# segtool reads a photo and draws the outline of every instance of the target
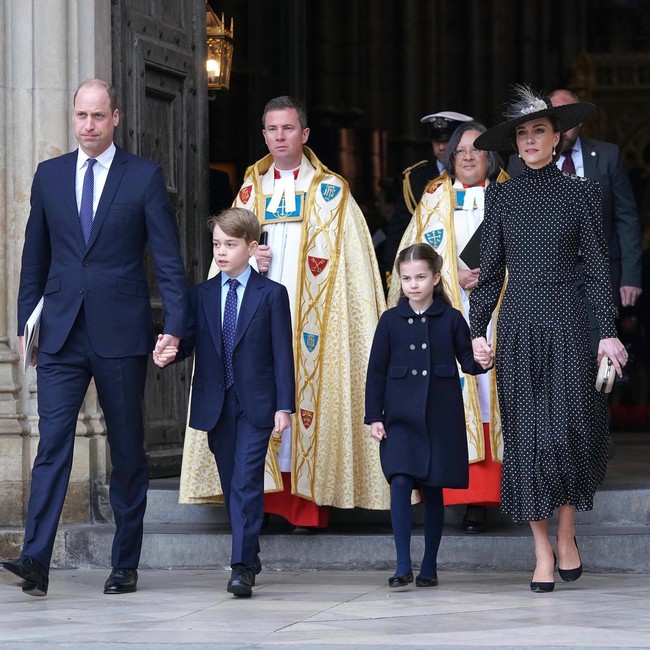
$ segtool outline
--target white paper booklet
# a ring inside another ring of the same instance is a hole
[[[24,332],[24,340],[25,352],[23,362],[23,369],[25,373],[30,364],[34,347],[37,343],[40,323],[44,300],[44,297],[41,298],[28,319],[25,325]]]

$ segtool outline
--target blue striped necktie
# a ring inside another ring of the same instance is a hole
[[[89,158],[87,161],[87,169],[83,181],[82,192],[79,215],[82,232],[86,246],[90,238],[93,222],[94,178],[93,166],[96,162],[96,159]]]

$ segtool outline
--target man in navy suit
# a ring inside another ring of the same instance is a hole
[[[256,573],[261,570],[258,541],[264,514],[264,467],[272,428],[277,437],[291,424],[290,416],[295,410],[295,383],[291,318],[288,293],[284,286],[262,276],[250,267],[249,258],[256,251],[260,234],[260,225],[256,216],[245,208],[230,208],[209,220],[208,225],[212,232],[213,254],[221,273],[191,289],[188,332],[179,350],[170,345],[153,353],[154,362],[162,368],[172,360],[183,360],[196,349],[189,424],[194,430],[207,431],[209,447],[215,457],[232,530],[231,576],[226,590],[238,597],[251,597]]]
[[[599,181],[603,192],[603,230],[609,251],[610,273],[614,297],[622,307],[634,306],[641,293],[641,266],[642,251],[639,220],[636,204],[629,178],[623,164],[619,148],[613,144],[586,138],[579,135],[580,125],[564,133],[562,154],[556,163],[562,170]],[[559,106],[580,102],[579,98],[569,90],[557,89],[548,95],[553,105]],[[508,172],[512,177],[523,172],[522,162],[513,154],[508,165]],[[593,336],[598,336],[594,317],[592,324]]]
[[[187,312],[187,288],[175,215],[169,201],[161,167],[148,160],[127,153],[113,145],[113,134],[119,120],[115,90],[109,83],[94,78],[81,84],[74,97],[73,124],[79,150],[39,164],[33,181],[30,213],[26,228],[18,301],[18,335],[40,299],[44,295],[38,352],[30,360],[37,365],[38,403],[40,442],[33,468],[23,550],[19,560],[0,563],[0,581],[19,585],[30,596],[46,596],[53,545],[71,470],[77,417],[90,382],[93,378],[106,422],[111,461],[110,496],[116,527],[112,551],[112,570],[103,593],[118,594],[136,591],[148,481],[142,409],[148,358],[155,343],[145,262],[145,250],[149,246],[164,307],[165,327],[157,346],[177,345],[185,333]],[[24,356],[24,341],[20,338],[20,351]]]

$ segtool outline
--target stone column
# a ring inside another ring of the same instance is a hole
[[[20,543],[28,493],[30,473],[38,442],[36,376],[32,367],[24,374],[17,354],[16,305],[24,231],[29,212],[30,191],[33,174],[39,161],[59,155],[76,147],[71,125],[71,105],[73,93],[80,82],[93,76],[111,80],[111,25],[110,4],[104,0],[77,1],[73,0],[3,0],[0,4],[0,48],[3,64],[0,68],[0,98],[3,108],[4,119],[0,126],[0,259],[0,458],[0,528],[19,527],[20,533],[0,535],[0,555],[4,557]],[[88,521],[91,516],[91,488],[94,481],[106,482],[106,454],[105,431],[95,392],[91,388],[79,419],[75,449],[75,460],[64,518],[69,521]]]

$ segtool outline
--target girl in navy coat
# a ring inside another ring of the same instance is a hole
[[[397,554],[397,569],[389,581],[389,587],[403,587],[413,581],[410,548],[412,521],[411,491],[415,488],[420,490],[424,501],[425,554],[415,583],[419,587],[437,586],[437,553],[441,538],[444,518],[442,488],[466,488],[468,484],[468,457],[463,403],[457,361],[465,374],[479,374],[492,365],[492,359],[486,359],[484,368],[474,360],[468,325],[460,312],[451,306],[442,286],[440,273],[442,258],[429,244],[419,243],[402,250],[396,259],[396,269],[400,276],[403,296],[396,307],[385,312],[378,323],[369,360],[366,387],[366,423],[371,425],[371,436],[379,441],[382,469],[391,487],[391,518]]]

